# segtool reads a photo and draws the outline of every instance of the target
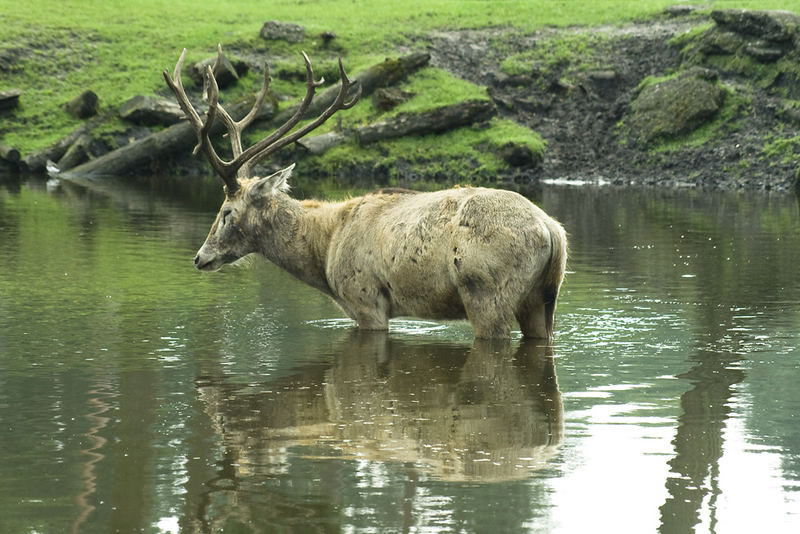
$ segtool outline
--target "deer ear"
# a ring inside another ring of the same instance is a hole
[[[264,178],[259,178],[255,184],[249,189],[249,194],[257,196],[264,196],[272,194],[276,192],[288,192],[290,188],[288,181],[296,164],[293,163],[292,165]]]

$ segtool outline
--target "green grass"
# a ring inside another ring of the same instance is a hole
[[[610,44],[609,38],[604,35],[594,33],[590,30],[556,35],[528,50],[506,57],[501,63],[501,70],[510,75],[531,75],[534,70],[542,75],[543,79],[548,77],[556,71],[562,71],[567,78],[572,74],[583,71],[594,70],[601,70],[607,66],[602,59]]]
[[[796,162],[800,151],[800,135],[787,137],[776,134],[771,137],[764,147],[764,155],[771,159],[780,158],[782,163],[786,164]]]
[[[673,4],[675,0],[610,1],[488,0],[409,0],[403,3],[374,0],[247,0],[200,3],[183,0],[134,0],[122,3],[99,0],[35,0],[27,2],[0,0],[0,61],[13,65],[9,71],[0,71],[0,89],[18,88],[23,90],[19,108],[0,121],[0,141],[28,152],[45,146],[68,133],[81,122],[68,116],[61,105],[89,87],[99,95],[101,112],[113,115],[121,104],[137,94],[167,94],[161,71],[172,69],[182,48],[188,48],[187,64],[213,54],[219,41],[226,50],[252,49],[269,60],[274,72],[302,69],[299,50],[306,49],[319,72],[334,71],[335,57],[341,55],[349,72],[356,72],[386,57],[425,49],[424,37],[434,31],[499,26],[516,27],[521,34],[550,26],[614,24],[650,16]],[[452,103],[466,94],[481,94],[482,88],[455,79],[449,74],[431,69],[412,82],[409,89],[419,94],[395,112],[410,112]],[[297,45],[264,42],[257,36],[264,21],[271,19],[300,23],[306,27],[306,41]],[[715,1],[711,7],[743,7],[800,10],[800,2]],[[496,120],[488,130],[464,135],[468,143],[493,143],[506,129]],[[593,44],[580,38],[548,52],[547,61],[565,61],[578,48]],[[294,97],[303,92],[302,85],[276,77],[273,86],[277,92]],[[345,122],[369,118],[372,112],[366,102],[341,116]],[[225,98],[256,89],[261,81],[253,74]],[[329,29],[338,35],[331,50],[324,48],[318,34]],[[537,144],[536,134],[528,134],[527,142]],[[521,68],[509,59],[508,70]],[[518,63],[533,59],[522,57]]]
[[[455,179],[469,183],[491,184],[496,182],[498,173],[506,166],[495,153],[496,149],[509,142],[524,143],[535,153],[540,153],[544,148],[544,141],[536,134],[510,120],[494,118],[489,124],[462,128],[441,134],[424,136],[410,136],[360,147],[354,143],[340,146],[309,162],[330,175],[335,175],[341,171],[346,172],[352,164],[378,164],[383,170],[375,175],[386,180],[386,185],[425,187],[425,182],[441,182]],[[400,162],[414,164],[415,177],[409,178]]]
[[[0,54],[15,56],[19,52],[11,72],[2,72],[1,89],[15,87],[25,91],[15,117],[0,128],[0,140],[26,151],[39,148],[65,135],[79,123],[60,108],[63,103],[89,87],[99,95],[102,110],[112,113],[128,99],[137,94],[165,93],[161,71],[172,68],[182,48],[188,48],[187,62],[212,55],[218,41],[225,47],[253,46],[262,51],[276,69],[300,67],[299,49],[306,49],[315,63],[331,61],[336,52],[344,56],[349,71],[354,72],[385,56],[398,55],[397,47],[410,44],[410,38],[437,29],[507,25],[530,31],[543,25],[594,24],[647,15],[671,3],[666,0],[638,1],[632,9],[623,2],[578,2],[569,10],[560,2],[500,1],[412,1],[393,3],[375,0],[343,0],[315,1],[275,0],[268,3],[258,0],[224,1],[203,4],[184,0],[134,0],[130,2],[39,0],[28,2],[0,0]],[[307,27],[307,41],[295,47],[261,41],[257,34],[266,19],[297,22]],[[325,51],[318,35],[326,29],[336,32],[336,51]],[[275,89],[292,94],[299,92],[278,81]],[[439,102],[448,103],[444,95]]]

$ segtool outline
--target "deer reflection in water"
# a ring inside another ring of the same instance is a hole
[[[525,477],[556,454],[563,432],[563,409],[550,347],[523,340],[515,351],[509,343],[476,341],[471,348],[448,345],[418,345],[389,338],[385,333],[353,332],[343,341],[332,364],[305,367],[292,376],[245,387],[227,382],[225,376],[205,376],[196,382],[203,403],[221,435],[227,456],[237,467],[237,476],[268,474],[271,469],[292,462],[288,448],[305,445],[328,445],[332,457],[375,461],[410,463],[437,478],[449,480],[507,480]]]

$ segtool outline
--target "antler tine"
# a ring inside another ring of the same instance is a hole
[[[238,186],[235,176],[235,170],[229,169],[225,162],[217,155],[209,138],[209,134],[218,110],[218,86],[209,66],[204,73],[204,84],[206,90],[209,109],[204,122],[189,100],[182,83],[181,73],[186,53],[185,48],[179,57],[172,78],[166,69],[163,74],[167,84],[175,96],[179,105],[197,133],[198,141],[193,153],[197,154],[201,148],[214,169],[223,180],[228,189],[230,195]]]
[[[337,95],[337,101],[339,97],[344,100],[352,84],[351,80],[348,78],[343,66],[341,58],[337,60],[343,87],[346,85],[347,87]],[[356,93],[350,102],[342,103],[338,109],[349,109],[357,103],[362,93],[362,87],[359,82],[358,88]]]
[[[350,102],[344,102],[352,84],[345,72],[340,57],[338,63],[341,80],[341,87],[333,103],[311,123],[305,125],[286,137],[281,137],[298,122],[307,108],[313,96],[313,89],[323,83],[324,79],[314,83],[309,59],[304,52],[303,55],[307,66],[308,80],[307,102],[304,100],[300,107],[290,120],[267,138],[249,148],[242,157],[247,159],[246,166],[250,168],[264,158],[302,137],[322,124],[336,112],[341,109],[348,109],[356,104],[361,95],[362,88],[359,86],[357,93]]]
[[[167,70],[163,70],[163,75],[167,84],[175,96],[178,103],[187,118],[196,128],[202,124],[200,117],[189,101],[183,86],[181,76],[181,72],[186,53],[186,49],[184,48],[177,62],[172,77]]]
[[[270,83],[270,73],[268,64],[265,61],[265,68],[264,81],[260,90],[256,95],[254,103],[248,114],[238,121],[234,120],[220,104],[216,105],[217,113],[227,129],[231,143],[232,153],[234,159],[229,163],[224,162],[225,166],[236,172],[238,178],[247,178],[249,174],[249,167],[246,162],[237,169],[237,159],[241,156],[243,152],[241,136],[243,131],[255,118],[259,112],[262,106],[269,89]],[[208,80],[209,75],[207,72],[206,76]]]
[[[287,136],[286,135],[305,115],[314,97],[316,88],[324,83],[324,78],[315,81],[312,67],[308,56],[302,52],[306,70],[306,94],[294,114],[274,132],[246,150],[242,150],[241,133],[257,116],[269,91],[270,79],[269,65],[265,64],[264,81],[251,109],[239,122],[235,121],[219,102],[219,89],[214,72],[223,61],[222,48],[218,44],[218,54],[213,68],[208,64],[204,71],[203,95],[209,107],[204,121],[187,98],[181,79],[181,72],[186,53],[184,49],[177,63],[172,78],[165,69],[164,77],[183,111],[197,133],[198,141],[194,153],[203,150],[213,168],[226,184],[226,194],[230,197],[240,186],[237,178],[247,178],[253,166],[259,161],[318,127],[338,110],[351,108],[361,96],[361,86],[350,101],[344,102],[352,85],[344,70],[341,59],[338,63],[342,83],[334,102],[316,119]],[[218,116],[227,129],[231,140],[233,159],[225,162],[218,156],[209,138],[212,127]]]
[[[240,175],[248,176],[251,168],[264,157],[275,151],[271,150],[266,151],[262,156],[261,153],[266,150],[283,136],[302,119],[313,99],[317,87],[321,86],[324,82],[324,76],[317,81],[314,80],[314,75],[312,66],[310,60],[303,50],[301,53],[303,57],[306,69],[306,93],[300,105],[291,118],[287,121],[271,134],[246,150],[242,157],[243,159],[239,173]]]
[[[362,88],[359,83],[357,92],[349,102],[344,101],[352,85],[351,81],[347,76],[342,65],[341,59],[339,59],[339,67],[341,79],[342,80],[340,89],[333,103],[320,115],[313,121],[300,128],[288,136],[282,138],[269,145],[262,148],[252,157],[248,163],[251,166],[271,154],[302,137],[322,124],[335,113],[342,109],[348,109],[354,106],[358,101],[362,92]],[[245,151],[249,152],[253,149],[258,148],[258,144]]]

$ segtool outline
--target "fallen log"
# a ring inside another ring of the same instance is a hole
[[[97,117],[81,125],[63,138],[49,146],[36,152],[27,155],[22,158],[22,165],[25,170],[32,173],[44,173],[47,161],[57,161],[61,159],[69,148],[79,138],[83,135],[88,134],[92,129],[98,125],[100,119]]]
[[[139,169],[147,168],[150,162],[176,152],[186,152],[191,150],[197,142],[197,136],[189,123],[182,122],[82,164],[71,170],[71,174],[118,175],[130,173]],[[359,82],[362,88],[362,95],[371,94],[375,89],[396,83],[426,64],[431,57],[427,54],[415,54],[395,59],[388,59],[353,76],[353,82]],[[315,97],[304,116],[309,117],[318,115],[334,101],[341,85],[340,83],[325,89]],[[265,103],[264,107],[254,123],[269,121],[266,124],[282,124],[295,113],[299,104],[290,107],[273,116],[271,104]],[[252,102],[242,103],[233,106],[229,112],[235,120],[239,120],[250,108]],[[224,126],[216,120],[211,132],[211,136],[220,135],[224,130]],[[57,160],[60,156],[48,159]]]
[[[402,114],[385,121],[356,128],[356,136],[360,144],[367,144],[387,139],[410,135],[422,135],[432,133],[440,133],[479,122],[487,121],[496,115],[497,111],[493,102],[486,100],[469,100],[452,105],[435,108],[425,112],[416,114]]]
[[[61,158],[56,163],[57,168],[61,171],[71,169],[90,159],[90,154],[89,149],[92,142],[92,137],[88,134],[83,134],[72,144]]]
[[[0,145],[0,158],[10,163],[18,163],[20,160],[20,152],[14,147],[6,145]]]
[[[401,81],[427,64],[431,56],[425,52],[397,58],[388,58],[384,61],[356,74],[352,78],[353,88],[347,98],[352,98],[360,85],[362,92],[362,98],[372,94],[376,89],[393,85]],[[341,82],[327,88],[315,97],[305,114],[305,118],[317,116],[334,101],[338,93]],[[297,109],[300,104],[296,104],[277,114],[270,123],[283,124]]]
[[[308,138],[298,139],[296,143],[301,149],[312,155],[322,155],[330,149],[350,141],[354,138],[353,134],[349,134],[336,131],[326,133]]]
[[[351,141],[356,137],[361,144],[366,144],[407,135],[423,135],[429,133],[439,133],[491,119],[497,112],[493,102],[480,100],[471,100],[448,106],[444,106],[416,114],[402,114],[385,121],[357,128],[355,133],[334,131],[299,140],[295,143],[303,150],[312,155],[322,155],[330,149]]]
[[[148,168],[150,162],[157,160],[176,152],[190,152],[197,142],[197,135],[189,122],[184,121],[154,133],[94,159],[88,161],[71,169],[70,173],[76,175],[90,174],[95,175],[109,175],[113,176],[122,175]],[[238,121],[252,108],[252,101],[242,101],[232,106],[229,112],[233,119]],[[257,118],[263,119],[273,116],[273,108],[270,102],[265,102]],[[217,119],[211,129],[211,136],[221,135],[225,130],[223,123]]]

